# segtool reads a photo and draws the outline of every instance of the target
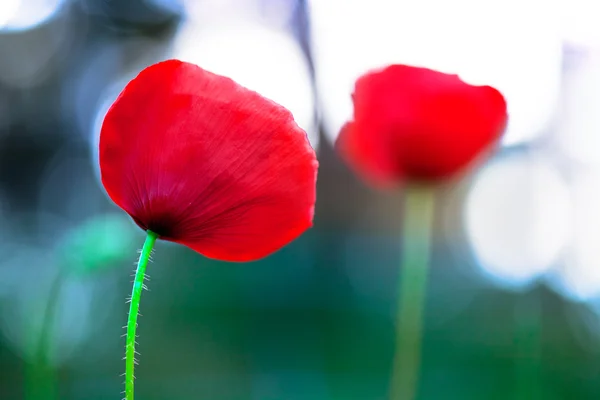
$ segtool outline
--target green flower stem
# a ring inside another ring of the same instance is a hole
[[[435,204],[435,194],[433,186],[419,185],[407,186],[405,198],[402,244],[402,254],[399,286],[398,305],[396,317],[396,335],[390,398],[394,400],[414,400],[417,395],[421,354],[422,327],[430,258],[430,250]]]
[[[134,366],[136,362],[135,357],[136,332],[139,309],[139,305],[142,291],[145,287],[144,280],[146,268],[149,261],[152,250],[158,235],[153,232],[148,230],[138,263],[135,276],[130,303],[130,308],[128,316],[126,339],[126,357],[125,388],[126,400],[134,400]]]
[[[33,400],[52,400],[57,399],[56,371],[51,361],[51,354],[55,338],[53,330],[56,318],[58,305],[63,282],[63,275],[60,273],[54,277],[48,294],[41,327],[39,334],[35,356],[33,363],[27,363],[28,370],[26,388],[26,399]]]

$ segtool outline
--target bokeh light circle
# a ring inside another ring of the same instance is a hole
[[[590,51],[576,56],[575,66],[565,73],[561,108],[556,137],[556,145],[558,149],[572,160],[595,167],[600,167],[600,114],[598,110],[600,106],[600,51],[594,52]]]
[[[66,4],[65,0],[2,0],[0,3],[0,33],[23,31],[31,29],[53,18],[61,9]]]
[[[467,236],[478,264],[483,272],[498,285],[516,289],[524,287],[545,272],[556,263],[564,250],[571,233],[572,210],[569,190],[564,180],[555,167],[546,159],[528,154],[518,154],[499,158],[483,168],[476,178],[467,197],[464,212],[464,222]]]
[[[7,55],[0,58],[0,81],[7,86],[22,89],[32,88],[40,84],[56,73],[65,65],[66,53],[73,45],[76,38],[70,34],[72,26],[67,3],[63,0],[1,0],[0,5],[0,53]]]
[[[557,267],[549,279],[551,286],[564,296],[574,301],[585,301],[600,297],[600,246],[598,242],[600,235],[600,170],[590,170],[586,171],[579,171],[573,178],[571,184],[571,195],[573,203],[573,229],[569,249],[564,263]]]

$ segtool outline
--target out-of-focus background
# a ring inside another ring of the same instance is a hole
[[[151,290],[142,296],[136,394],[139,400],[209,399],[214,400],[375,400],[387,397],[392,360],[402,220],[402,191],[376,192],[357,179],[331,149],[338,129],[350,115],[352,82],[361,72],[396,61],[459,73],[467,82],[493,84],[506,95],[511,123],[498,151],[481,169],[440,187],[430,282],[428,286],[419,399],[598,399],[600,395],[600,29],[595,0],[178,0],[0,0],[0,400],[118,399],[123,388],[124,329],[133,268],[145,235],[106,196],[99,181],[97,142],[101,118],[126,82],[145,66],[167,58],[181,58],[230,77],[288,107],[308,133],[321,161],[315,227],[275,255],[251,264],[227,264],[209,260],[183,247],[160,242],[149,270]]]

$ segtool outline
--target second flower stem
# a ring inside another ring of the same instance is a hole
[[[36,356],[33,362],[26,364],[27,372],[26,377],[25,398],[28,400],[54,400],[58,398],[57,391],[56,367],[52,362],[52,357],[56,343],[56,336],[54,330],[61,298],[60,299],[64,278],[63,274],[59,272],[52,280],[45,307],[39,337]]]
[[[146,268],[149,261],[152,250],[158,235],[148,229],[147,234],[139,259],[135,275],[130,304],[127,327],[126,340],[126,355],[125,390],[126,400],[134,400],[134,367],[136,362],[135,353],[137,321],[139,310],[139,305],[142,291],[145,287],[144,282]]]
[[[421,348],[423,317],[428,279],[435,200],[434,186],[425,185],[412,185],[407,187],[404,206],[401,268],[399,275],[399,284],[398,305],[396,317],[396,335],[390,399],[395,400],[414,400],[417,396],[421,358]]]

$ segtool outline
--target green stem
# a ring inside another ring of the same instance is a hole
[[[45,364],[49,363],[49,352],[54,338],[53,333],[54,322],[56,318],[56,311],[60,297],[62,285],[63,277],[62,273],[58,273],[52,283],[48,296],[48,302],[47,302],[42,323],[38,347],[37,359],[40,364]]]
[[[55,338],[53,330],[63,281],[63,275],[59,272],[54,278],[48,294],[41,327],[39,334],[35,357],[32,364],[28,364],[28,380],[26,386],[26,398],[32,400],[37,400],[41,399],[50,400],[57,398],[57,390],[56,383],[55,368],[52,364],[50,355]]]
[[[422,327],[430,258],[430,248],[432,232],[435,201],[434,187],[422,185],[414,185],[407,187],[405,200],[402,243],[402,254],[400,274],[398,304],[396,319],[396,330],[395,351],[391,384],[391,399],[398,400],[414,400],[417,395],[421,354]]]
[[[140,300],[142,291],[145,288],[144,283],[145,271],[154,245],[158,235],[153,232],[148,230],[138,263],[133,286],[128,317],[126,340],[126,358],[125,387],[126,400],[134,400],[134,366],[136,362],[135,357],[136,331]]]

